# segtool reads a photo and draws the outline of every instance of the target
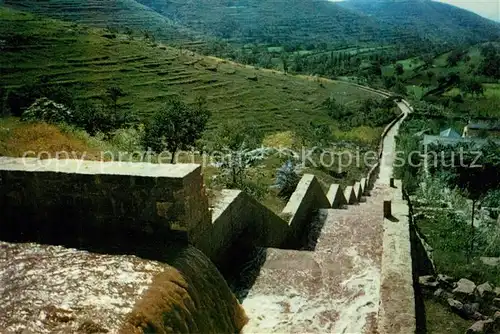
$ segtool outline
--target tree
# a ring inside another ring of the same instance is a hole
[[[283,65],[283,69],[284,73],[287,73],[288,71],[288,62],[286,58],[286,55],[283,55],[282,58]]]
[[[477,95],[475,96],[483,95],[484,93],[484,89],[482,85],[478,80],[472,78],[462,82],[461,87],[462,91],[466,94],[471,94],[472,96]]]
[[[248,180],[248,172],[249,168],[255,165],[260,161],[265,158],[272,149],[260,147],[262,140],[262,133],[255,127],[241,121],[232,121],[221,124],[213,137],[211,150],[214,156],[218,159],[219,167],[221,170],[221,179],[225,187],[240,189],[255,197],[261,197],[264,191],[260,185]]]
[[[453,67],[457,65],[459,61],[461,61],[463,58],[465,54],[462,50],[454,50],[448,55],[447,60],[447,66],[449,67]]]
[[[200,138],[205,129],[211,113],[206,107],[206,100],[199,98],[196,102],[195,106],[189,106],[177,99],[172,99],[162,108],[155,112],[145,129],[144,144],[146,147],[157,153],[161,152],[166,149],[171,153],[171,163],[175,163],[175,153],[180,149],[187,149],[195,145],[196,140]]]
[[[111,86],[106,89],[106,95],[107,97],[110,101],[113,108],[113,111],[116,113],[118,105],[118,99],[126,95],[125,93],[120,87],[116,86]]]
[[[396,75],[400,76],[401,75],[404,73],[404,68],[402,64],[398,63],[394,65],[394,67]]]
[[[472,200],[471,231],[470,251],[468,254],[469,258],[474,250],[474,236],[475,230],[474,226],[475,210],[478,202],[492,189],[498,189],[500,182],[500,146],[490,141],[488,144],[482,147],[479,151],[473,147],[466,145],[461,145],[453,147],[447,146],[436,146],[431,149],[435,152],[441,152],[442,156],[442,163],[439,165],[431,166],[430,170],[432,174],[440,173],[446,175],[447,181],[450,185],[458,187],[468,198]],[[457,152],[460,152],[458,161]]]

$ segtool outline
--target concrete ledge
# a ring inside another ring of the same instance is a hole
[[[327,194],[327,198],[330,204],[331,208],[340,208],[343,206],[347,204],[347,200],[346,200],[343,192],[339,184],[332,184],[329,189],[328,193]]]
[[[384,219],[384,229],[382,263],[381,274],[381,299],[378,320],[379,333],[384,334],[400,334],[415,333],[416,329],[416,322],[415,301],[413,285],[413,273],[410,235],[409,212],[409,208],[405,201],[393,200],[392,207],[392,213],[393,219]]]
[[[324,193],[318,181],[314,175],[310,174],[305,174],[300,181],[295,191],[292,195],[286,206],[283,210],[283,215],[290,215],[289,223],[292,240],[293,239],[297,240],[304,231],[307,231],[308,225],[313,222],[312,215],[319,209],[328,208],[332,207],[328,199]]]
[[[182,178],[200,168],[199,164],[161,164],[145,163],[123,162],[113,162],[92,161],[73,159],[52,159],[20,158],[0,157],[0,170],[9,171],[36,172],[45,172],[96,175],[114,175],[148,177]]]
[[[119,249],[123,252],[154,259],[162,253],[161,246],[151,252],[152,244],[167,247],[167,240],[182,241],[187,244],[198,232],[210,226],[211,218],[202,178],[200,165],[188,164],[173,165],[169,164],[103,162],[76,160],[0,158],[0,234],[5,241],[28,242],[61,245],[113,253]]]
[[[368,195],[367,186],[367,178],[362,178],[360,182],[362,189],[362,194],[364,195]]]
[[[373,187],[378,177],[379,172],[380,168],[380,162],[379,162],[371,168],[367,176],[367,180],[368,182],[366,190],[369,191],[374,188]]]
[[[240,190],[230,190],[226,189],[221,191],[213,210],[213,220],[210,228],[198,232],[196,240],[193,240],[193,244],[209,257],[212,261],[218,265],[222,265],[230,258],[232,254],[231,250],[243,246],[238,242],[245,232],[245,236],[246,241],[244,247],[280,247],[288,239],[289,227],[285,221],[261,204]]]
[[[346,200],[349,205],[355,204],[357,203],[357,199],[355,194],[353,186],[347,186],[344,191],[344,196]]]
[[[360,182],[355,182],[354,187],[353,186],[354,190],[355,196],[358,202],[360,202],[362,197],[363,193],[362,187]]]

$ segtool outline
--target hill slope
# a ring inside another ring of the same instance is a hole
[[[332,2],[321,0],[207,0],[203,1],[193,0],[136,0],[165,16],[181,24],[202,32],[240,42],[254,42],[277,43],[297,42],[366,41],[389,42],[395,38],[402,37],[400,33],[375,20],[348,10]]]
[[[9,89],[34,82],[46,85],[60,85],[69,88],[78,99],[101,99],[107,87],[120,86],[127,95],[119,100],[121,107],[136,111],[145,116],[156,110],[172,96],[177,95],[189,103],[194,101],[197,96],[207,96],[209,110],[213,111],[210,127],[230,119],[239,119],[259,127],[266,132],[303,129],[311,121],[332,123],[331,118],[318,106],[333,94],[339,101],[345,103],[374,96],[367,92],[347,84],[292,76],[269,70],[260,70],[210,57],[203,57],[190,52],[145,42],[137,39],[130,40],[125,36],[110,37],[110,32],[55,20],[42,19],[34,15],[0,7],[0,34],[1,46],[0,59],[1,85]]]
[[[397,29],[403,28],[411,30],[436,42],[459,43],[477,43],[488,40],[500,38],[500,24],[494,22],[466,10],[450,5],[438,2],[427,0],[405,0],[395,1],[349,0],[339,3],[343,7],[377,19]]]
[[[181,40],[188,39],[191,34],[188,30],[174,23],[166,17],[159,14],[147,7],[133,0],[87,0],[83,1],[73,0],[48,0],[44,1],[20,0],[4,0],[4,5],[17,9],[47,16],[58,19],[92,25],[101,27],[130,28],[138,32],[145,31],[150,31],[163,40]]]
[[[46,1],[24,0],[5,0],[5,4],[13,8],[25,10],[61,19],[70,20],[98,26],[119,26],[151,31],[164,40],[175,40],[180,33],[194,32],[190,35],[222,38],[239,44],[251,42],[280,44],[289,43],[310,43],[321,42],[342,44],[346,43],[351,44],[362,42],[391,43],[395,40],[411,39],[416,35],[407,30],[396,31],[390,26],[368,17],[341,7],[335,3],[323,0],[207,0],[90,0],[86,1],[70,0],[50,0]]]

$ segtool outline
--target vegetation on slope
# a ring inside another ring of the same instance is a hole
[[[94,26],[121,29],[121,30],[128,29],[132,32],[139,33],[146,31],[165,41],[182,40],[188,39],[190,35],[189,30],[176,24],[167,18],[146,7],[133,0],[87,0],[83,1],[73,0],[50,0],[46,1],[16,0],[5,0],[4,5],[21,10],[43,15],[62,20],[71,21]]]
[[[494,22],[466,10],[451,5],[433,1],[410,0],[394,1],[349,0],[341,3],[343,7],[348,8],[360,13],[374,17],[383,22],[397,29],[404,27],[432,41],[450,44],[476,43],[496,39],[500,36],[500,24]]]
[[[117,101],[120,108],[134,112],[143,117],[149,115],[175,95],[188,103],[194,103],[197,97],[207,97],[207,107],[213,112],[209,128],[214,129],[216,125],[228,119],[239,119],[250,124],[254,124],[264,132],[291,130],[301,130],[311,122],[335,124],[321,107],[321,103],[332,96],[343,104],[364,99],[371,94],[350,85],[324,80],[291,76],[275,71],[261,70],[210,57],[204,57],[188,52],[121,35],[115,35],[107,31],[51,20],[43,20],[33,15],[2,8],[0,12],[0,40],[5,41],[0,56],[3,89],[5,93],[28,85],[64,87],[72,92],[72,96],[78,100],[90,100],[98,103],[106,99],[106,90],[112,86],[118,86],[126,94]]]

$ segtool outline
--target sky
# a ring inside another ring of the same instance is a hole
[[[437,0],[437,1],[457,6],[474,12],[485,17],[495,20],[500,21],[500,0]]]

